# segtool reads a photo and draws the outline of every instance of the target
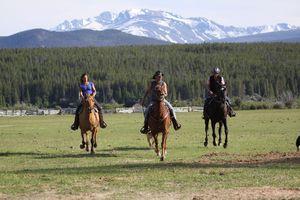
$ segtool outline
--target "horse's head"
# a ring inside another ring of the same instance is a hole
[[[164,94],[162,86],[157,85],[155,88],[157,99],[159,101],[163,101],[165,96],[165,94]]]
[[[216,98],[220,101],[224,103],[225,103],[226,99],[226,86],[224,85],[219,85],[217,92],[217,97]]]
[[[87,95],[83,103],[84,105],[85,106],[86,106],[89,112],[92,112],[93,108],[94,110],[95,101],[94,97],[91,95]]]

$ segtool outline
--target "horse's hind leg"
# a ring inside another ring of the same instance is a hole
[[[219,131],[218,129],[219,134],[218,145],[219,147],[222,142],[221,136],[222,128],[222,124],[223,126],[222,122],[219,122]]]
[[[213,145],[216,146],[217,145],[215,140],[216,136],[215,131],[215,127],[216,123],[212,121],[211,120],[212,131],[213,141]]]
[[[149,146],[149,148],[155,147],[153,146],[155,142],[151,133],[151,132],[147,134],[147,139]]]
[[[205,118],[205,133],[206,135],[204,144],[205,148],[208,144],[208,129],[209,125],[208,127],[209,119],[207,118]]]
[[[223,122],[225,130],[225,141],[223,145],[224,149],[225,148],[227,147],[228,139],[228,133],[229,133],[227,124],[227,120],[225,120],[227,119],[223,120]]]

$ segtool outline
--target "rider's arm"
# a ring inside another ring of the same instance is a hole
[[[221,77],[221,85],[224,86],[226,85],[225,81],[223,77]]]
[[[206,88],[209,94],[212,95],[213,93],[210,89],[210,81],[209,78],[206,84],[207,88]]]
[[[96,95],[96,90],[94,84],[92,84],[92,92],[93,90],[92,96],[95,97]]]
[[[167,84],[165,82],[162,87],[165,98],[168,94],[167,89]]]
[[[79,92],[79,96],[81,100],[84,99],[83,92],[82,94],[82,89],[80,87]]]
[[[141,103],[143,105],[145,101],[146,97],[147,97],[151,90],[151,83],[147,88],[142,100]]]

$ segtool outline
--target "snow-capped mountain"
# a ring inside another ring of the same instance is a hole
[[[269,25],[250,27],[244,27],[224,26],[202,17],[194,18],[186,18],[169,12],[161,11],[157,11],[146,9],[129,9],[131,10],[126,10],[119,13],[105,12],[102,13],[98,16],[86,19],[77,19],[69,21],[65,21],[51,30],[58,31],[68,31],[82,29],[102,30],[109,29],[116,29],[133,35],[149,37],[171,42],[174,43],[199,43],[219,39],[237,37],[271,32],[292,30],[298,28],[298,27],[283,23],[273,25]]]

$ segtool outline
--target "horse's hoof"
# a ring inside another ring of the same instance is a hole
[[[95,151],[91,151],[91,155],[94,155],[95,153]]]
[[[164,161],[164,157],[162,157],[161,156],[160,161]]]
[[[205,148],[206,146],[207,148],[208,143],[206,140],[204,143]]]
[[[225,148],[227,148],[227,143],[224,143],[223,146]]]
[[[97,149],[97,143],[96,143],[93,145],[95,149],[96,147]]]
[[[80,144],[80,149],[84,149],[85,147],[85,145],[84,144]]]
[[[220,146],[221,142],[218,142],[218,146]]]
[[[214,140],[213,145],[216,146],[217,146],[216,142]]]

